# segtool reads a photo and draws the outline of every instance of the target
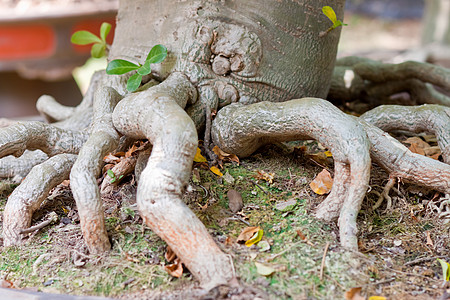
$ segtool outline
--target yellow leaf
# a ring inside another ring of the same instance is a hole
[[[253,237],[261,228],[258,226],[254,227],[248,227],[244,228],[237,238],[237,242],[240,243],[246,242],[247,241]]]
[[[261,229],[259,229],[250,239],[245,242],[245,245],[248,247],[250,247],[255,244],[261,241],[263,234],[263,230]]]
[[[333,24],[337,23],[337,18],[335,13],[333,9],[329,6],[325,6],[321,8],[323,12],[333,23]]]
[[[372,296],[367,300],[386,300],[386,297],[380,296]]]
[[[194,162],[207,162],[206,158],[201,155],[201,151],[198,147],[197,150],[197,151],[194,157]]]
[[[257,269],[258,274],[265,276],[269,276],[273,274],[276,270],[273,268],[257,262],[255,262],[255,265]]]
[[[329,151],[325,151],[324,153],[326,156],[327,157],[332,157],[332,153]]]
[[[222,174],[221,172],[217,167],[213,166],[209,168],[211,169],[210,170],[215,174],[221,177],[223,176],[223,172]]]
[[[328,194],[331,190],[333,184],[333,180],[329,172],[325,169],[323,169],[310,184],[311,189],[317,194],[321,195],[326,194]]]

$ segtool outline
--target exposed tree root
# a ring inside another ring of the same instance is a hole
[[[450,108],[437,105],[428,105],[408,107],[392,105],[380,106],[365,113],[360,118],[376,126],[384,131],[390,132],[396,130],[402,130],[416,133],[427,132],[436,135],[440,149],[441,149],[443,158],[445,162],[450,164]]]
[[[369,143],[362,127],[351,117],[346,115],[324,100],[312,98],[305,98],[281,103],[263,102],[247,106],[236,104],[230,105],[220,110],[213,124],[213,140],[222,150],[243,157],[248,156],[262,145],[276,142],[306,139],[316,139],[332,151],[335,162],[335,183],[330,194],[318,208],[315,215],[321,219],[332,220],[339,217],[341,244],[347,248],[357,249],[356,229],[356,218],[368,186],[370,168]]]
[[[24,229],[30,227],[33,212],[38,209],[43,200],[46,198],[50,190],[64,180],[68,179],[71,168],[77,156],[73,154],[59,154],[36,166],[32,169],[30,173],[25,179],[13,192],[8,199],[4,212],[3,231],[4,246],[19,245],[22,238],[20,232]]]
[[[94,98],[94,117],[91,135],[81,150],[70,175],[71,187],[77,206],[80,219],[81,229],[86,243],[91,253],[101,253],[110,250],[110,243],[106,232],[104,220],[103,208],[99,190],[97,183],[97,178],[100,174],[103,164],[103,157],[117,147],[119,142],[119,134],[115,129],[112,122],[112,114],[116,105],[122,98],[113,88],[107,87],[103,87],[96,91]]]
[[[199,221],[192,211],[181,201],[181,196],[189,178],[197,145],[197,133],[193,122],[183,109],[188,101],[193,103],[197,97],[195,89],[185,76],[179,73],[173,73],[161,84],[148,90],[128,96],[118,104],[113,115],[114,124],[121,133],[137,138],[146,138],[154,145],[147,165],[140,176],[137,194],[137,202],[140,213],[147,225],[156,233],[162,237],[205,288],[210,288],[227,282],[235,276],[231,259],[222,252],[211,238],[203,224]]]
[[[337,61],[333,76],[328,98],[334,101],[349,102],[357,99],[368,103],[372,108],[380,104],[391,104],[395,102],[394,95],[403,92],[408,92],[414,104],[424,104],[426,103],[450,106],[450,97],[437,91],[432,85],[438,86],[444,90],[450,91],[450,71],[444,68],[426,63],[413,62],[411,61],[399,64],[385,64],[365,58],[355,57],[345,57]]]

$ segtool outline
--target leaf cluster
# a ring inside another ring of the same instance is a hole
[[[105,72],[109,75],[121,75],[131,71],[138,71],[128,79],[127,84],[127,90],[131,92],[135,91],[140,85],[143,77],[151,72],[151,64],[161,63],[166,58],[167,54],[167,50],[165,46],[161,45],[155,45],[150,51],[144,63],[145,64],[136,64],[127,60],[119,59],[112,60],[108,65]]]
[[[96,35],[88,31],[82,30],[83,31],[78,31],[73,34],[71,38],[71,42],[78,45],[84,45],[93,44],[91,50],[91,56],[95,58],[100,58],[105,56],[107,46],[106,39],[111,29],[111,24],[105,22],[101,24],[100,32],[100,36],[96,36]]]

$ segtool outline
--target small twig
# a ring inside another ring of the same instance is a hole
[[[246,221],[240,217],[235,214],[232,213],[228,211],[224,211],[228,214],[232,216],[232,218],[227,218],[229,219],[233,219],[238,220],[247,225],[248,226],[250,226],[250,223]]]
[[[445,258],[448,256],[442,255],[441,256],[429,257],[427,257],[416,259],[415,260],[404,263],[404,266],[409,266],[417,264],[428,261],[436,260],[438,258]]]
[[[319,276],[321,282],[323,278],[323,276],[324,269],[326,256],[330,243],[328,241],[325,246],[323,255],[320,269],[320,274]]]
[[[20,231],[21,234],[25,234],[33,232],[43,228],[48,225],[52,223],[52,222],[56,222],[58,218],[57,214],[55,212],[51,212],[48,219],[34,226],[24,229]]]
[[[271,194],[263,188],[263,187],[253,180],[250,180],[252,183],[260,189],[266,194]]]

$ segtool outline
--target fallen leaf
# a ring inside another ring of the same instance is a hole
[[[251,247],[252,245],[256,244],[261,241],[263,234],[263,230],[261,229],[257,231],[250,239],[245,242],[245,244],[247,247]]]
[[[311,189],[317,194],[321,195],[326,194],[328,194],[331,190],[333,183],[333,178],[332,178],[330,173],[325,169],[323,169],[310,184]]]
[[[326,156],[327,157],[333,157],[331,151],[325,151],[324,153]]]
[[[217,156],[220,160],[224,160],[233,161],[237,163],[239,165],[240,162],[238,157],[236,155],[227,153],[221,150],[219,147],[215,146],[214,145],[213,151]]]
[[[449,281],[450,279],[450,264],[445,261],[441,259],[437,258],[438,262],[440,263],[442,268],[443,276],[444,281]]]
[[[259,226],[255,226],[257,227],[245,227],[239,235],[236,241],[238,243],[244,243],[247,241],[256,233],[261,229]]]
[[[388,298],[381,296],[372,296],[367,300],[385,300]]]
[[[259,248],[260,247],[259,251],[262,252],[264,252],[270,250],[270,244],[266,241],[260,241],[258,244]]]
[[[110,153],[111,154],[106,155],[103,159],[104,162],[108,164],[114,164],[120,162],[121,158],[118,157]]]
[[[235,190],[231,189],[227,192],[227,195],[229,202],[228,202],[230,210],[234,213],[238,212],[239,211],[243,208],[243,200],[241,194]]]
[[[427,237],[427,241],[426,245],[428,245],[432,247],[434,247],[434,244],[431,238],[430,233],[429,231],[426,231]]]
[[[430,146],[427,142],[423,141],[420,137],[411,137],[406,140],[403,142],[410,144],[409,150],[414,153],[434,158],[437,154],[437,158],[441,153],[441,149],[437,146]]]
[[[365,300],[365,296],[364,298],[360,293],[362,289],[361,287],[355,287],[345,292],[345,299],[348,300]]]
[[[221,173],[221,172],[217,167],[213,166],[211,167],[210,168],[210,169],[212,172],[220,177],[224,176],[223,175],[223,173]]]
[[[177,256],[173,250],[168,246],[165,253],[165,258],[169,263],[173,261],[177,258]]]
[[[182,276],[183,272],[183,266],[180,259],[178,258],[176,258],[173,264],[168,265],[164,266],[164,268],[168,274],[174,277],[178,278]]]
[[[257,269],[258,274],[265,276],[269,276],[273,274],[276,270],[273,268],[269,266],[262,264],[258,262],[255,262],[255,265]]]
[[[207,161],[205,157],[203,156],[202,156],[200,148],[197,147],[196,153],[194,157],[194,162],[205,162]]]
[[[6,279],[0,279],[0,288],[14,288],[14,284],[10,281]]]
[[[283,202],[278,202],[275,206],[276,209],[282,211],[289,211],[293,209],[296,206],[297,202],[296,198],[292,198],[288,200]]]
[[[259,179],[269,182],[269,184],[272,184],[274,179],[274,173],[269,173],[262,170],[258,170],[257,173],[256,178]]]

